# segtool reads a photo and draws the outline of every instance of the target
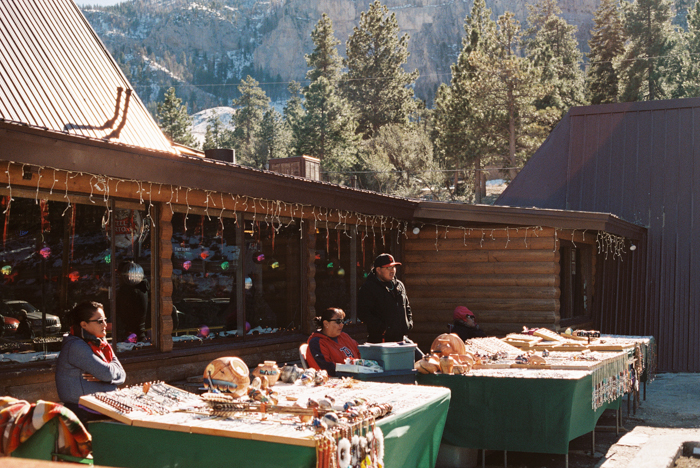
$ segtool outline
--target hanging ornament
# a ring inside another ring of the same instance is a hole
[[[225,271],[229,269],[230,267],[230,263],[227,261],[223,261],[220,266],[223,271]]]
[[[12,272],[12,267],[9,265],[4,265],[0,270],[1,274],[6,276],[11,274]]]
[[[200,257],[204,260],[206,260],[210,255],[208,251],[203,251],[200,253]]]
[[[190,269],[191,265],[191,261],[188,260],[182,263],[184,264],[182,265],[184,270],[187,271]]]
[[[43,247],[39,252],[41,256],[45,259],[47,259],[51,254],[51,249],[48,247]]]
[[[70,281],[73,282],[77,282],[80,278],[80,273],[77,271],[72,271],[68,276]]]
[[[125,262],[119,267],[119,272],[123,281],[128,284],[132,286],[138,285],[140,283],[144,280],[144,271],[142,267],[138,264],[132,261]]]

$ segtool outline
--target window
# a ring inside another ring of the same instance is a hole
[[[173,233],[172,240],[174,327],[174,342],[198,342],[202,340],[237,336],[239,307],[245,320],[244,328],[247,335],[274,333],[297,328],[301,325],[301,254],[299,229],[295,221],[277,224],[240,218],[212,217],[202,214],[174,213],[172,220]]]
[[[94,204],[77,197],[70,204],[60,195],[48,200],[37,197],[20,197],[15,192],[11,201],[7,194],[0,199],[0,221],[3,227],[2,244],[0,248],[0,310],[3,340],[0,340],[0,362],[26,362],[46,357],[46,353],[55,358],[62,342],[62,334],[69,331],[71,323],[67,314],[77,303],[87,300],[97,301],[103,304],[109,320],[108,339],[112,341],[112,332],[130,323],[127,316],[112,309],[113,299],[111,293],[119,278],[112,278],[112,268],[120,262],[138,263],[143,281],[147,282],[151,275],[150,256],[150,221],[148,211],[117,205],[112,211],[103,204]],[[130,334],[141,332],[141,338],[145,340],[150,307],[146,293],[146,305],[138,325],[143,324],[143,330],[137,328],[120,338],[126,340]],[[112,223],[115,235],[112,240]]]
[[[570,319],[574,320],[590,316],[590,311],[592,296],[592,246],[580,243],[574,244],[568,241],[559,239],[561,243],[560,252],[560,316],[562,320]]]

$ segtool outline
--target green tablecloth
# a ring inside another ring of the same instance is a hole
[[[617,408],[621,400],[606,404],[594,411],[592,407],[592,376],[588,373],[578,379],[549,379],[446,375],[421,375],[417,377],[418,384],[448,387],[452,393],[449,412],[443,437],[443,441],[456,446],[477,449],[502,450],[543,453],[566,454],[571,440],[593,430],[598,419],[606,408]]]
[[[314,468],[316,464],[315,448],[259,441],[130,426],[114,422],[96,422],[90,424],[89,430],[93,437],[93,453],[95,464],[107,466],[137,468],[177,467],[181,468],[210,466],[269,468]],[[435,465],[450,402],[450,394],[445,392],[411,411],[396,415],[391,415],[377,422],[383,432],[385,441],[385,464],[387,468],[402,467],[431,468]]]

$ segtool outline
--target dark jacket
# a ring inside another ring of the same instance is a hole
[[[477,326],[475,327],[470,327],[456,320],[452,328],[452,332],[458,335],[462,340],[466,340],[472,338],[483,337],[487,336],[485,332]]]
[[[372,271],[359,291],[358,298],[358,317],[366,324],[369,336],[368,341],[373,343],[402,341],[404,336],[413,328],[412,314],[404,284],[396,278],[390,282],[383,282],[378,279],[374,271]]]

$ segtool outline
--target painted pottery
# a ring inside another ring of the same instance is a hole
[[[437,354],[447,356],[451,354],[465,354],[466,350],[464,343],[458,335],[454,334],[440,334],[433,342],[431,346],[431,352]]]
[[[422,359],[416,362],[414,366],[418,372],[425,374],[431,374],[437,372],[440,368],[440,364],[439,359],[434,356],[430,355],[425,355]]]
[[[214,360],[207,365],[204,371],[203,379],[205,388],[231,393],[236,397],[240,397],[246,394],[250,383],[248,367],[239,357],[222,357]]]
[[[280,376],[280,371],[275,361],[265,361],[258,365],[252,372],[253,375],[261,378],[261,381],[263,376],[267,377],[269,387],[270,386],[274,386]]]

